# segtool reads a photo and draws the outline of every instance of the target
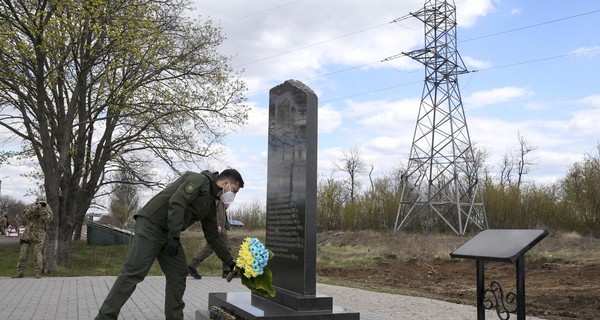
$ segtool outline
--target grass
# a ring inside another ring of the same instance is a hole
[[[412,259],[450,259],[449,253],[468,240],[468,237],[434,234],[428,235],[365,231],[355,232],[324,232],[319,234],[317,238],[318,249],[317,262],[321,267],[352,268],[369,265],[381,258],[390,258],[406,261]],[[88,246],[85,241],[75,241],[72,246],[72,267],[68,268],[61,267],[51,275],[56,277],[118,275],[127,255],[129,245],[103,246]],[[532,256],[581,261],[597,261],[600,257],[600,239],[582,237],[572,233],[553,233],[527,253]],[[15,274],[19,251],[18,243],[0,244],[0,276],[11,276]],[[188,261],[204,246],[205,242],[201,231],[187,231],[182,234],[182,241]],[[244,237],[253,236],[264,240],[264,231],[230,230],[229,235],[235,257]],[[204,276],[219,276],[221,272],[221,261],[213,254],[199,266],[199,272]],[[25,275],[33,277],[32,251],[30,253]],[[150,271],[149,275],[163,275],[156,261]]]
[[[61,267],[50,275],[58,277],[91,276],[113,276],[119,274],[127,256],[129,245],[96,246],[87,245],[87,241],[73,241],[71,255],[72,267]],[[19,255],[19,246],[17,242],[8,244],[0,244],[0,276],[13,276],[16,272],[16,266]],[[201,231],[186,231],[181,236],[182,242],[188,261],[206,244]],[[220,276],[222,271],[221,261],[213,254],[199,266],[199,271],[202,275],[211,276]],[[249,231],[231,230],[229,235],[233,250],[233,255],[236,256],[239,246],[245,236],[254,236],[264,240],[264,231]],[[33,252],[30,250],[25,273],[26,278],[34,276],[33,259]],[[154,276],[163,274],[156,260],[148,274]]]

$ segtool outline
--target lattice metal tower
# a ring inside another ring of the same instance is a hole
[[[426,0],[424,7],[421,11],[410,14],[425,23],[425,48],[401,54],[425,64],[425,82],[406,173],[402,176],[402,193],[395,225],[395,231],[402,229],[417,217],[423,228],[429,229],[435,226],[442,220],[457,234],[464,235],[470,223],[482,230],[487,228],[487,220],[479,185],[477,165],[471,143],[458,84],[458,75],[468,72],[457,50],[456,27],[456,9],[453,1]]]

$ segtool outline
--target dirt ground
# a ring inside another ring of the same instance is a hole
[[[376,288],[381,291],[428,298],[476,306],[476,273],[474,260],[415,259],[407,261],[400,261],[391,256],[379,260],[374,264],[364,268],[349,269],[319,268],[318,275],[332,281],[349,284],[354,283],[357,287],[367,290]],[[525,258],[526,277],[525,282],[527,315],[550,320],[565,319],[600,319],[600,261],[571,263],[557,259],[551,260],[544,258]],[[485,266],[486,289],[491,281],[498,281],[506,293],[516,291],[515,266],[509,263],[489,262]],[[517,318],[513,314],[510,319]]]

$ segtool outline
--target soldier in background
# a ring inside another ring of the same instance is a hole
[[[24,271],[27,260],[28,253],[31,246],[33,248],[35,263],[35,277],[40,279],[42,273],[43,251],[46,226],[53,220],[53,214],[51,208],[46,202],[46,196],[38,196],[36,202],[26,207],[23,214],[28,221],[26,229],[20,237],[20,254],[17,266],[17,274],[12,278],[20,278],[24,277]]]
[[[227,217],[226,210],[229,205],[224,203],[220,200],[216,200],[217,211],[218,233],[225,243],[231,253],[231,248],[227,233],[230,228],[229,222]],[[196,271],[200,263],[201,263],[211,255],[215,252],[214,251],[210,244],[206,243],[204,247],[197,253],[188,266],[189,273],[193,278],[197,279],[201,279],[201,275]],[[230,271],[230,267],[225,263],[222,263],[222,277],[226,278]]]
[[[5,235],[7,234],[8,220],[8,216],[5,212],[0,218],[0,235]]]

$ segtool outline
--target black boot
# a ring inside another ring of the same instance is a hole
[[[196,279],[200,279],[202,278],[200,274],[197,272],[196,268],[192,267],[193,266],[188,265],[189,274],[194,278]]]

